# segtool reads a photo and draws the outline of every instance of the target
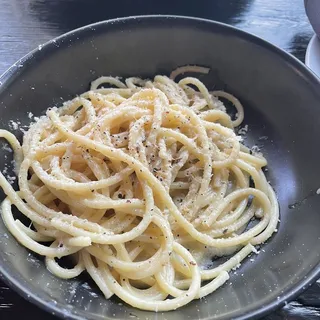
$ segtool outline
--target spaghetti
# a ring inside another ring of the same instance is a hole
[[[46,266],[56,276],[65,279],[76,277],[84,271],[88,272],[107,299],[115,294],[130,305],[145,310],[166,311],[175,309],[213,292],[228,280],[230,271],[255,250],[254,246],[265,242],[276,229],[279,217],[278,201],[262,170],[268,162],[259,154],[250,154],[249,149],[242,145],[234,130],[243,121],[243,107],[234,96],[222,91],[210,92],[197,78],[186,77],[175,83],[174,78],[186,72],[208,73],[209,69],[189,66],[174,70],[171,78],[157,75],[153,81],[128,77],[124,82],[115,77],[101,77],[91,83],[91,90],[57,108],[48,109],[47,114],[34,123],[25,134],[22,146],[11,132],[0,130],[0,136],[7,139],[14,151],[19,187],[17,193],[1,173],[0,184],[7,197],[2,204],[2,218],[10,232],[23,246],[45,257]],[[219,98],[230,100],[237,110],[237,116],[234,120],[227,114],[225,106]],[[13,216],[12,205],[31,221],[33,227],[27,226]],[[75,266],[69,270],[59,265],[59,258],[72,255]],[[229,255],[228,260],[211,268],[206,265],[209,258]]]

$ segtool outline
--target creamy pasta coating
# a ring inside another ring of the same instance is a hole
[[[90,275],[107,299],[115,295],[130,305],[144,310],[161,311],[173,310],[215,291],[229,279],[229,272],[273,234],[279,220],[279,210],[276,197],[261,168],[268,164],[261,154],[252,154],[234,131],[243,122],[244,114],[242,104],[232,95],[223,91],[209,91],[201,81],[194,77],[183,77],[178,83],[175,78],[189,72],[209,73],[209,69],[195,66],[185,66],[173,71],[170,77],[158,75],[151,80],[134,77],[123,80],[113,77],[101,77],[92,82],[90,90],[57,108],[48,109],[45,116],[33,123],[25,134],[21,145],[14,135],[1,129],[0,136],[7,140],[14,151],[19,190],[15,190],[0,172],[0,185],[7,196],[2,205],[2,218],[10,232],[23,246],[44,257],[47,268],[58,277],[70,280],[85,271]],[[59,257],[72,256],[74,267],[68,270],[59,264]],[[231,101],[238,112],[233,120],[226,111],[224,99]],[[27,226],[13,215],[12,205],[32,222]],[[229,259],[212,267],[207,261],[226,255]]]

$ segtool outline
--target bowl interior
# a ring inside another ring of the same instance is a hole
[[[307,285],[319,273],[320,219],[320,196],[315,193],[320,186],[320,151],[317,147],[320,134],[320,86],[315,77],[291,57],[259,39],[229,27],[208,21],[169,17],[143,17],[117,20],[93,25],[58,38],[25,58],[3,76],[0,91],[0,128],[8,128],[22,138],[21,129],[13,130],[10,120],[16,121],[22,126],[30,123],[29,112],[37,116],[49,107],[57,105],[88,89],[90,81],[102,75],[146,77],[161,73],[167,74],[174,68],[187,64],[197,64],[211,67],[211,73],[200,78],[209,87],[227,90],[236,95],[245,105],[245,122],[249,128],[245,143],[249,146],[258,145],[268,160],[268,177],[277,194],[280,205],[281,222],[276,235],[261,248],[260,254],[252,256],[244,262],[240,268],[231,274],[231,279],[215,293],[175,311],[157,315],[157,318],[170,319],[198,318],[233,319],[261,314],[276,306]],[[86,277],[68,281],[55,278],[46,269],[41,259],[19,245],[8,232],[0,219],[0,270],[18,290],[24,290],[29,298],[53,312],[68,318],[104,319],[109,318],[120,319],[136,317],[142,319],[154,317],[153,313],[145,312],[129,307],[116,298],[106,301],[92,282]],[[12,154],[4,149],[0,161],[0,168],[6,168]]]

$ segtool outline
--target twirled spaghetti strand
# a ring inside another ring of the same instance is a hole
[[[8,229],[23,246],[45,257],[47,268],[58,277],[69,279],[87,271],[107,298],[115,294],[132,306],[145,310],[162,311],[172,310],[211,293],[228,280],[230,271],[255,250],[253,246],[264,243],[275,231],[279,217],[279,210],[276,198],[262,171],[267,162],[261,155],[250,154],[233,129],[243,121],[244,114],[241,102],[230,94],[222,91],[210,92],[198,78],[186,77],[175,83],[174,78],[186,72],[210,72],[205,68],[187,66],[175,70],[170,77],[156,76],[153,81],[130,77],[123,82],[119,78],[102,77],[92,82],[90,90],[60,107],[48,110],[46,115],[33,124],[25,135],[22,147],[13,134],[0,129],[0,137],[6,138],[15,152],[16,168],[19,179],[19,191],[15,191],[0,172],[0,184],[7,197],[2,204],[2,217]],[[230,255],[229,260],[210,269],[205,264],[208,260],[220,255]],[[237,110],[237,119],[231,119],[219,97],[229,100]],[[17,207],[32,223],[32,228],[13,217],[12,206]],[[73,255],[74,267],[70,269],[62,268],[57,258]]]

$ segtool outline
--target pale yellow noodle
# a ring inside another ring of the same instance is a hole
[[[30,250],[44,256],[48,270],[62,279],[74,278],[86,270],[108,300],[114,294],[130,305],[141,309],[155,311],[170,311],[212,293],[229,279],[231,270],[255,250],[254,245],[261,245],[275,232],[279,219],[279,209],[276,197],[262,170],[268,162],[260,155],[250,154],[249,149],[242,144],[234,129],[243,122],[244,112],[240,101],[231,94],[221,91],[209,91],[199,79],[192,77],[182,78],[178,83],[173,80],[184,73],[209,73],[209,68],[186,66],[171,72],[171,79],[165,76],[156,76],[153,81],[134,77],[123,80],[111,76],[101,77],[92,82],[90,90],[57,108],[48,109],[47,114],[33,124],[25,135],[22,146],[11,132],[0,130],[0,136],[8,141],[14,152],[19,189],[17,193],[0,172],[0,185],[7,196],[2,205],[2,218],[8,229],[21,244]],[[237,110],[236,120],[229,117],[219,97],[229,100]],[[12,205],[32,222],[33,228],[13,216]],[[57,259],[65,256],[72,256],[74,267],[70,269],[64,268]],[[209,268],[210,261],[222,255],[229,255],[228,261]]]

